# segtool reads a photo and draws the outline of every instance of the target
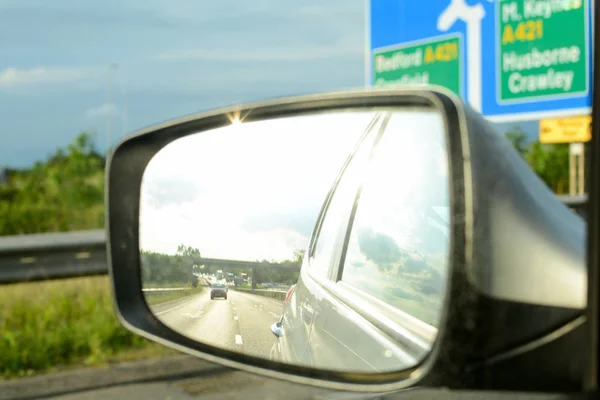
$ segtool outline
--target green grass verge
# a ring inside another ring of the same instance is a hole
[[[180,353],[142,338],[128,331],[118,322],[113,309],[108,277],[102,276],[42,282],[0,285],[0,379],[33,375],[40,372],[47,372],[86,366],[104,365],[113,362],[159,357]]]
[[[153,305],[162,303],[197,294],[202,293],[204,287],[198,287],[188,289],[190,290],[173,292],[163,293],[158,294],[151,292],[145,292],[144,295],[146,301],[148,305]]]

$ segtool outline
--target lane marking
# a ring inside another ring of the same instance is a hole
[[[185,306],[189,306],[191,302],[198,299],[195,295],[190,299],[189,299],[181,304],[174,307],[170,309],[159,312],[156,312],[152,311],[154,316],[158,316],[175,310]],[[172,301],[176,301],[181,299],[176,299]],[[165,304],[170,302],[165,302],[167,303],[162,303]],[[203,309],[205,307],[202,307],[202,311]]]
[[[250,294],[250,293],[237,292],[235,293],[241,296],[241,297],[245,297],[249,299],[254,302],[259,301],[272,304],[272,305],[281,306],[283,305],[283,300],[280,301],[274,300],[271,298],[265,297],[263,296]]]
[[[279,318],[279,315],[278,315],[274,313],[269,311],[269,314],[277,318]]]
[[[153,305],[149,306],[151,309],[157,306],[163,306],[171,303],[180,302],[182,301],[182,298],[178,298],[173,300],[172,300],[161,303],[160,303]]]
[[[272,305],[280,307],[284,304],[282,300],[281,302],[276,302],[271,300],[267,300],[266,302],[271,304]]]
[[[234,318],[233,316],[234,320],[238,320],[238,316],[234,316]]]
[[[236,335],[235,338],[236,345],[242,345],[243,343],[242,344],[242,339],[241,335]]]
[[[192,315],[191,313],[185,313],[184,315],[188,316],[189,318],[194,319],[198,318],[203,315],[203,310],[201,310]]]

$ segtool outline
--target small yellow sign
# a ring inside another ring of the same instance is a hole
[[[592,120],[591,116],[583,116],[579,117],[564,118],[548,119],[544,119],[540,120],[540,124],[539,141],[542,143],[570,143],[587,142],[591,140],[591,126]]]

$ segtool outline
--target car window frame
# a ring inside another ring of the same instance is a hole
[[[374,130],[380,126],[384,112],[382,111],[377,113],[362,135],[351,153],[346,160],[329,191],[319,214],[314,230],[309,243],[307,255],[307,271],[309,276],[314,280],[323,284],[327,282],[331,282],[336,275],[340,264],[340,257],[343,250],[339,247],[340,242],[346,235],[347,224],[342,223],[335,234],[334,245],[334,261],[328,266],[328,270],[324,277],[315,271],[316,266],[312,263],[323,226],[328,210],[340,184],[353,160],[361,148],[373,134]],[[348,218],[355,204],[344,211],[344,220]],[[353,191],[353,196],[356,202],[356,194],[361,184],[359,181]],[[374,141],[368,145],[370,145],[369,153],[373,151]],[[370,161],[370,153],[368,158]]]
[[[357,186],[355,197],[348,220],[347,224],[343,226],[343,239],[338,237],[338,243],[343,240],[341,254],[336,260],[328,282],[321,281],[322,286],[329,292],[340,300],[349,308],[360,315],[366,322],[375,326],[392,338],[397,341],[411,347],[415,346],[429,350],[437,337],[438,328],[404,311],[386,303],[365,291],[346,283],[341,278],[343,271],[343,266],[352,232],[352,228],[364,182],[360,181]],[[387,124],[391,118],[391,112],[384,112],[376,133],[370,148],[366,167],[370,166],[380,140],[385,133]]]
[[[334,283],[341,282],[344,269],[344,265],[347,253],[356,214],[364,186],[365,181],[359,181],[355,197],[345,230],[342,246],[341,255],[337,267]],[[384,116],[379,128],[379,130],[374,138],[366,164],[366,168],[370,167],[372,162],[381,138],[385,132],[390,119],[391,119],[391,113],[389,112]]]
[[[342,287],[347,290],[349,287],[354,295],[359,295],[363,300],[382,308],[386,303],[385,312],[381,313],[387,317],[393,316],[394,320],[404,321],[417,328],[418,332],[425,332],[426,337],[430,337],[433,331],[424,327],[424,325],[434,328],[437,333],[437,327],[426,322],[414,316],[408,312],[388,304],[375,296],[343,280],[344,265],[351,237],[352,237],[352,231],[361,196],[366,182],[360,180],[351,212],[349,216],[340,258],[337,263],[337,273],[334,282],[338,287]],[[392,117],[392,113],[388,112],[383,118],[379,131],[373,142],[368,160],[366,166],[370,167],[373,160],[379,144],[386,131],[387,125]],[[399,311],[395,314],[391,309]]]
[[[336,235],[337,251],[335,261],[330,264],[328,272],[325,278],[315,273],[311,263],[327,211],[344,174],[357,153],[366,140],[374,135],[370,147],[366,167],[370,164],[380,139],[384,135],[387,124],[383,125],[387,114],[387,121],[392,117],[389,111],[381,111],[374,119],[361,138],[344,164],[329,192],[320,213],[308,246],[307,269],[307,275],[334,297],[341,301],[348,308],[362,317],[365,323],[373,325],[394,340],[406,346],[430,350],[437,338],[438,328],[419,319],[408,313],[386,303],[372,295],[360,289],[347,284],[338,278],[343,272],[343,263],[350,238],[353,221],[364,182],[359,181],[354,192],[354,201],[346,212],[348,223],[341,226]]]

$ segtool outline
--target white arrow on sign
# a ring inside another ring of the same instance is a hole
[[[450,4],[442,13],[438,18],[437,29],[444,32],[451,28],[457,20],[461,20],[465,22],[466,26],[467,40],[467,58],[468,102],[476,111],[481,112],[482,104],[482,94],[481,81],[482,77],[481,68],[481,21],[486,15],[485,10],[481,4],[470,6],[463,0],[451,0]]]

